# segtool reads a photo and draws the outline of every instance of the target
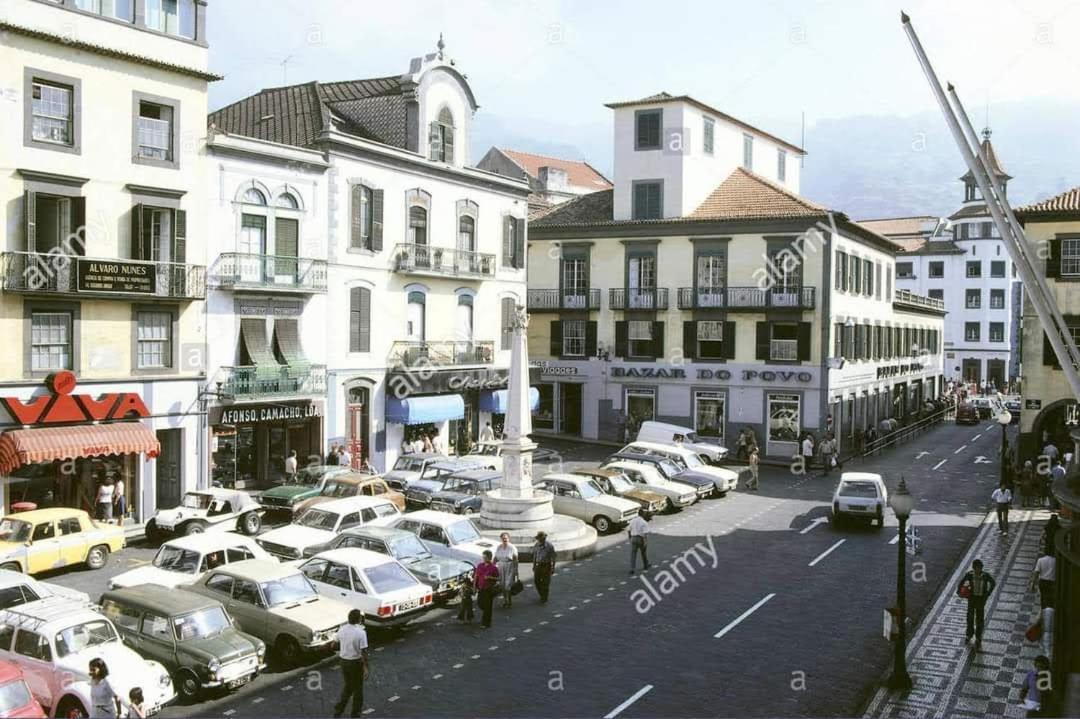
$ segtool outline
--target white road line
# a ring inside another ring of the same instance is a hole
[[[281,691],[291,691],[293,688],[292,684],[281,688]]]
[[[935,465],[934,465],[933,469],[936,470],[938,469],[949,460],[943,459]]]
[[[846,541],[846,539],[839,540],[828,549],[808,564],[809,567],[813,567],[820,561],[826,557]]]
[[[516,636],[512,636],[505,639],[506,642],[512,642],[516,640]]]
[[[608,714],[604,716],[604,719],[613,719],[618,716],[621,712],[627,708],[647,693],[653,689],[653,685],[646,685],[638,691]]]
[[[964,450],[967,446],[966,444],[960,447],[956,450],[954,451],[954,455],[959,453]]]
[[[434,680],[438,680],[442,678],[443,676],[443,674],[435,674],[437,675],[433,675],[432,679]]]
[[[252,699],[252,704],[256,704],[260,703],[264,701],[264,697],[256,697]]]
[[[415,691],[421,689],[421,685],[414,685],[410,688]]]
[[[982,433],[979,433],[973,437],[972,441],[978,440],[982,435]]]
[[[499,646],[497,645],[491,645],[493,646],[489,646],[488,649],[490,651],[494,651],[499,649]]]
[[[473,660],[475,660],[479,659],[481,655],[472,655],[470,658]]]
[[[236,709],[231,709],[224,712],[223,711],[224,716],[230,716],[236,713]]]
[[[367,708],[362,711],[362,714],[369,714],[375,712],[374,708]]]
[[[530,633],[534,630],[531,628],[522,629],[523,633]]]
[[[758,609],[774,597],[776,593],[770,593],[763,598],[737,618],[722,629],[721,631],[714,635],[714,638],[721,638],[733,629]]]
[[[543,620],[539,622],[539,625],[547,625],[549,622],[547,620]]]
[[[890,545],[894,545],[898,543],[899,539],[899,534],[898,534],[892,538],[888,543]]]
[[[463,667],[465,665],[461,663],[458,663],[452,666],[453,669],[459,669]]]
[[[395,702],[400,699],[400,696],[396,695],[390,697],[386,700],[389,702]]]

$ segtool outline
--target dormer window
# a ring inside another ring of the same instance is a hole
[[[454,120],[450,109],[445,107],[440,110],[437,120],[431,123],[429,131],[429,145],[430,159],[435,162],[454,163]]]

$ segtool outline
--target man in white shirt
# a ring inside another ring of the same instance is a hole
[[[632,577],[635,573],[637,555],[640,553],[643,563],[644,570],[648,570],[651,566],[647,557],[647,537],[649,530],[647,522],[638,514],[631,519],[628,526],[628,534],[630,539],[631,549],[631,565],[630,574]]]
[[[494,441],[494,432],[490,422],[489,421],[481,431],[479,439],[481,443],[491,442]]]
[[[1031,581],[1032,590],[1037,586],[1040,594],[1042,608],[1053,608],[1055,599],[1056,573],[1056,558],[1044,547],[1043,554],[1036,562]]]
[[[348,623],[341,626],[335,641],[342,667],[344,685],[334,710],[334,717],[341,717],[351,696],[352,699],[352,717],[360,717],[363,707],[364,689],[363,684],[368,672],[367,658],[368,652],[368,640],[363,624],[363,612],[358,609],[351,609],[348,616]]]
[[[998,527],[1000,534],[1004,535],[1008,533],[1008,519],[1009,511],[1012,500],[1012,493],[1003,482],[992,494],[992,500],[996,506]]]
[[[297,450],[291,450],[289,455],[285,460],[285,478],[287,483],[290,483],[296,480],[298,469]]]
[[[802,454],[804,463],[802,468],[804,472],[809,472],[811,466],[814,453],[814,443],[810,434],[807,434],[804,438],[802,444]]]

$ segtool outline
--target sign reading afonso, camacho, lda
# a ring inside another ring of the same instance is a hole
[[[95,260],[79,258],[77,264],[77,291],[93,293],[99,292],[110,293],[155,294],[155,273],[153,264],[132,262]]]

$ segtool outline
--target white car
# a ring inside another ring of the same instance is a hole
[[[401,625],[417,618],[433,607],[433,593],[431,587],[418,579],[394,558],[369,550],[354,547],[334,549],[319,553],[298,566],[320,595],[330,597],[364,611],[366,625],[382,627]]]
[[[164,540],[168,534],[196,534],[210,530],[221,531],[237,530],[251,536],[258,534],[262,524],[263,507],[250,495],[241,491],[217,488],[186,492],[180,506],[168,509],[160,509],[146,525],[146,536],[151,542]]]
[[[653,467],[647,464],[629,461],[615,461],[602,465],[608,469],[616,469],[623,473],[635,486],[655,492],[666,498],[668,511],[674,511],[690,505],[697,501],[698,495],[695,487],[666,479]]]
[[[338,534],[347,529],[369,525],[383,525],[400,516],[400,512],[391,500],[381,497],[361,495],[334,500],[310,507],[294,519],[293,523],[274,529],[259,536],[256,540],[261,547],[272,555],[287,560],[309,557],[325,549]]]
[[[545,476],[534,486],[552,493],[554,511],[560,514],[575,517],[592,525],[601,535],[626,525],[639,511],[638,503],[606,493],[591,478],[573,474],[553,473]]]
[[[722,496],[728,492],[737,488],[739,477],[738,473],[730,469],[708,465],[702,461],[696,452],[686,447],[675,444],[666,444],[644,441],[636,441],[619,451],[623,452],[662,456],[669,458],[683,469],[690,469],[713,478],[718,493]]]
[[[8,570],[0,570],[0,609],[6,609],[38,600],[56,596],[71,600],[86,605],[90,605],[90,597],[86,593],[66,587],[37,580],[30,576],[19,572]]]
[[[92,704],[88,665],[91,659],[101,658],[110,670],[110,682],[117,693],[126,699],[131,688],[141,687],[148,716],[177,697],[170,676],[160,663],[144,659],[124,645],[112,621],[84,604],[55,597],[0,611],[0,659],[19,665],[34,696],[55,717],[99,716]]]
[[[493,441],[491,442],[483,442],[476,444],[470,452],[459,458],[463,460],[477,460],[481,461],[486,465],[491,464],[493,469],[501,471],[503,468],[503,442]]]
[[[729,453],[728,449],[718,444],[709,442],[699,436],[697,432],[690,428],[663,422],[653,421],[646,421],[641,424],[636,437],[636,441],[648,441],[668,445],[676,443],[676,438],[682,437],[683,446],[695,452],[704,460],[710,463],[715,464],[727,458]]]
[[[871,522],[877,521],[878,529],[884,526],[885,509],[888,505],[888,492],[880,474],[861,472],[843,472],[833,496],[830,518],[830,523],[837,527],[843,519],[853,518]]]
[[[172,588],[197,581],[206,571],[231,563],[251,559],[273,559],[270,555],[251,538],[231,532],[219,533],[214,532],[174,538],[162,544],[150,565],[136,568],[112,577],[107,584],[109,589],[125,588],[143,584],[151,584]]]
[[[452,513],[430,510],[421,510],[405,514],[391,522],[389,526],[409,531],[419,537],[433,554],[465,560],[474,565],[481,563],[484,550],[495,551],[495,543],[484,538],[469,518]]]

